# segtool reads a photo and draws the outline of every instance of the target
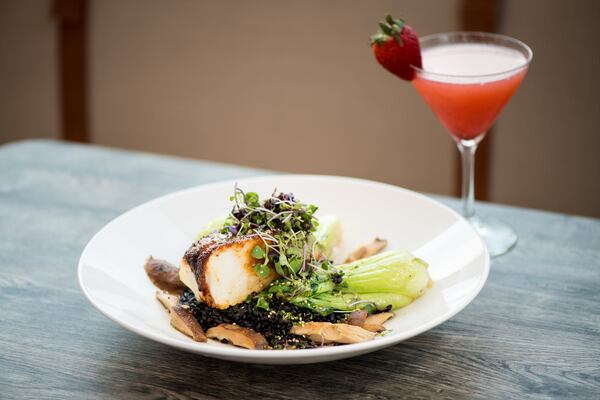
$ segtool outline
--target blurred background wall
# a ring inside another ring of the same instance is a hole
[[[23,1],[9,0],[0,0],[0,143],[27,138],[60,138],[56,54],[57,48],[56,43],[55,24],[50,15],[50,1],[28,0]]]
[[[405,16],[420,35],[464,28],[462,16],[464,0],[365,1],[269,0],[252,1],[128,0],[89,0],[87,12],[87,131],[91,143],[255,166],[281,171],[351,175],[389,182],[416,190],[451,195],[456,191],[456,148],[411,86],[387,73],[372,58],[367,39],[386,12]],[[600,2],[594,0],[567,2],[559,0],[500,0],[498,30],[527,42],[534,49],[534,60],[525,82],[504,111],[493,132],[489,150],[488,199],[495,202],[600,217],[600,136],[598,128],[600,82],[599,71]],[[35,137],[61,138],[56,23],[49,0],[3,0],[0,5],[0,143]]]

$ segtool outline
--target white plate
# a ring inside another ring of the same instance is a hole
[[[78,271],[81,288],[91,303],[106,316],[126,328],[152,340],[210,357],[245,362],[273,364],[313,363],[355,356],[393,345],[426,331],[444,322],[460,311],[476,297],[487,279],[490,261],[485,245],[469,223],[449,208],[423,195],[391,185],[350,178],[303,175],[280,175],[239,180],[238,185],[246,191],[257,191],[263,198],[275,189],[294,193],[299,200],[320,206],[317,215],[334,214],[341,218],[344,228],[344,246],[348,249],[379,236],[389,240],[389,249],[409,249],[429,263],[434,286],[413,304],[396,311],[397,315],[386,324],[392,331],[374,340],[357,344],[302,350],[246,350],[210,340],[206,343],[197,343],[172,328],[167,313],[155,298],[155,289],[143,272],[144,260],[150,255],[177,263],[203,226],[214,218],[225,214],[230,210],[229,197],[233,191],[234,181],[205,185],[177,192],[154,200],[130,210],[109,223],[92,238],[81,255]]]

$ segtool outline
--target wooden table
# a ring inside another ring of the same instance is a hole
[[[205,358],[147,340],[112,323],[87,303],[77,284],[76,267],[83,246],[103,225],[127,209],[152,198],[188,186],[264,173],[259,170],[94,147],[42,141],[32,141],[0,146],[0,399],[87,399],[284,398],[288,399],[471,398],[499,399],[546,398],[600,398],[600,220],[494,205],[480,205],[479,212],[503,219],[519,232],[519,245],[506,256],[493,260],[488,282],[477,299],[461,313],[439,327],[393,347],[353,359],[322,364],[298,366],[268,366],[246,365]],[[455,207],[457,200],[437,198]]]

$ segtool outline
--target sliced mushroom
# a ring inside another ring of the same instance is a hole
[[[371,340],[377,334],[357,326],[339,323],[335,324],[327,322],[309,322],[302,325],[297,325],[291,328],[291,333],[304,336],[308,336],[312,341],[323,344],[335,343],[346,344],[356,343]]]
[[[362,326],[367,318],[368,314],[366,310],[358,310],[349,314],[346,321],[349,325],[360,326]]]
[[[375,238],[371,243],[361,246],[354,250],[345,261],[347,263],[362,259],[376,254],[383,250],[387,245],[387,240],[378,238]]]
[[[179,297],[177,296],[164,291],[157,291],[156,293],[156,297],[163,306],[170,312],[171,312],[171,308],[176,305],[179,301]]]
[[[383,324],[395,315],[391,312],[384,312],[382,313],[374,314],[367,317],[365,321],[362,326],[366,330],[374,332],[381,332],[386,329]]]
[[[202,328],[189,310],[181,305],[177,304],[171,307],[170,320],[172,326],[181,332],[190,337],[195,341],[200,342],[206,342],[207,338]]]
[[[186,286],[181,281],[179,277],[179,269],[165,260],[154,259],[151,255],[146,262],[144,268],[151,282],[159,289],[172,293],[178,294],[182,293]]]
[[[267,348],[268,344],[264,336],[250,329],[231,324],[222,324],[208,329],[207,334],[208,338],[217,339],[221,341],[225,340],[233,345],[249,349],[259,349],[259,350]]]

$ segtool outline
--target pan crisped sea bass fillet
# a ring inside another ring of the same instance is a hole
[[[262,240],[256,235],[236,236],[228,234],[214,233],[200,239],[189,248],[182,259],[179,272],[181,281],[192,290],[198,300],[206,303],[212,307],[223,309],[242,302],[251,294],[262,290],[278,276],[272,269],[269,275],[263,278],[259,277],[254,268],[257,262],[251,255],[252,249],[257,245],[264,247]]]

